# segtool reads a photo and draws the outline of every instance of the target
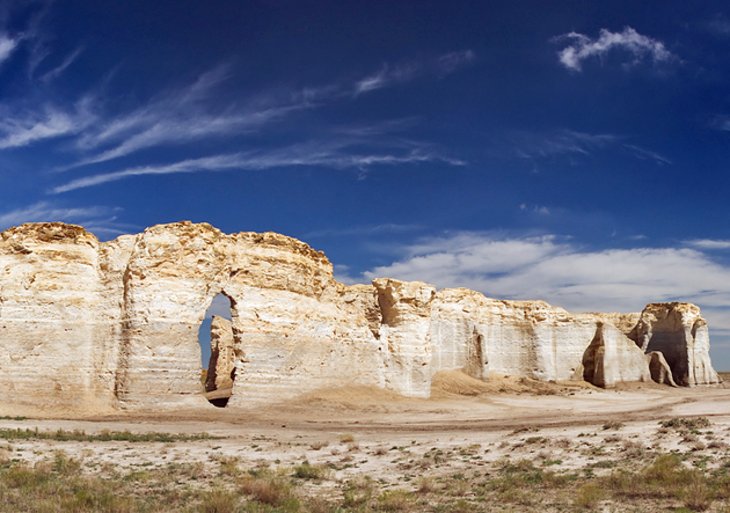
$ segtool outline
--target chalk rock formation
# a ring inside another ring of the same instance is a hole
[[[677,387],[672,375],[672,371],[662,353],[658,351],[651,351],[645,355],[649,366],[649,369],[652,380],[660,384],[666,384],[675,387]]]
[[[224,318],[219,316],[213,316],[211,320],[211,355],[206,377],[206,382],[205,387],[207,392],[224,389],[232,389],[235,373],[235,362],[234,339],[232,326],[231,322]]]
[[[719,382],[719,378],[711,364],[709,354],[709,335],[707,323],[700,315],[700,309],[694,304],[674,302],[672,303],[653,303],[645,307],[636,326],[630,335],[645,352],[657,351],[662,353],[672,372],[673,379],[678,385],[689,386]]]
[[[599,387],[611,388],[620,382],[643,382],[651,379],[646,357],[640,348],[617,328],[610,324],[599,321],[595,336],[586,350],[583,357],[583,376],[585,380]]]
[[[719,381],[710,364],[708,330],[696,306],[683,303],[651,304],[640,314],[574,314],[540,301],[502,301],[465,289],[437,289],[425,283],[378,279],[370,285],[346,286],[334,280],[332,266],[324,255],[295,239],[273,233],[225,234],[209,225],[184,222],[152,227],[102,244],[81,227],[57,223],[26,224],[0,233],[0,399],[4,404],[83,413],[210,407],[203,394],[205,388],[233,386],[228,408],[245,408],[291,398],[314,389],[352,384],[385,387],[407,396],[429,397],[432,377],[437,371],[459,369],[478,379],[507,375],[554,381],[584,378],[584,356],[589,346],[596,349],[592,364],[606,386],[624,380],[643,379],[654,357],[639,365],[636,352],[621,334],[628,334],[642,352],[662,352],[677,384],[692,385]],[[233,322],[229,328],[216,320],[217,359],[207,386],[200,385],[200,351],[196,336],[208,305],[219,292],[230,298]]]

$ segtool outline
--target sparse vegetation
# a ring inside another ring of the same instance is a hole
[[[420,476],[416,465],[411,474],[403,475],[398,488],[390,488],[379,481],[363,477],[341,481],[330,481],[334,489],[314,487],[307,483],[329,479],[330,468],[305,462],[289,468],[254,467],[246,470],[238,459],[226,456],[210,460],[210,465],[220,465],[220,473],[206,473],[204,466],[170,463],[164,466],[126,471],[114,467],[102,477],[82,461],[59,451],[33,465],[9,461],[0,464],[0,512],[115,513],[351,513],[446,513],[504,511],[577,511],[620,510],[621,505],[631,504],[634,511],[725,511],[720,506],[730,498],[729,458],[724,459],[721,468],[702,470],[676,454],[660,454],[635,470],[633,461],[616,468],[597,464],[581,474],[548,470],[527,459],[505,459],[495,462],[487,473],[466,471]],[[467,447],[444,450],[449,457],[472,451]]]
[[[295,467],[293,475],[297,478],[303,479],[314,480],[318,481],[326,478],[330,471],[327,467],[320,465],[312,465],[306,461],[305,462]]]
[[[603,430],[617,430],[622,429],[625,425],[621,422],[615,421],[608,421],[610,422],[606,422],[603,426]]]
[[[500,511],[542,511],[549,513],[624,511],[647,513],[656,511],[730,513],[730,455],[727,441],[730,435],[727,423],[716,416],[714,426],[704,417],[678,417],[662,421],[649,430],[625,429],[618,421],[564,428],[521,429],[484,436],[417,437],[400,435],[389,441],[364,433],[310,436],[298,432],[279,438],[266,432],[220,439],[207,434],[135,433],[124,431],[41,430],[24,427],[0,429],[0,509],[0,513],[438,513],[488,513]]]
[[[132,442],[175,442],[216,439],[221,437],[214,437],[206,433],[186,434],[157,433],[153,432],[143,433],[133,433],[129,431],[104,431],[94,434],[90,434],[80,430],[69,431],[61,429],[54,431],[42,431],[36,429],[10,429],[0,428],[0,439],[11,440],[43,440],[66,441],[97,442],[117,441]]]
[[[706,417],[690,417],[682,418],[678,417],[662,421],[659,423],[662,428],[680,431],[684,430],[687,431],[696,431],[700,429],[704,429],[710,427],[711,423]]]

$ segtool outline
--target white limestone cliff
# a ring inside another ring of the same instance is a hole
[[[661,352],[672,371],[673,380],[679,385],[685,386],[718,383],[719,378],[711,363],[709,353],[709,334],[706,320],[701,317],[699,308],[693,304],[677,302],[670,303],[654,303],[647,305],[641,314],[638,323],[630,335],[645,352]]]
[[[640,348],[617,328],[610,324],[603,322],[599,322],[596,334],[585,352],[583,358],[583,376],[585,380],[599,387],[610,388],[621,382],[645,382],[652,379],[647,359]]]
[[[353,384],[383,387],[408,396],[429,397],[432,375],[441,370],[460,369],[479,380],[508,374],[548,381],[583,379],[585,353],[598,336],[603,348],[601,368],[606,384],[649,376],[649,360],[636,358],[644,352],[661,352],[678,385],[712,384],[719,380],[710,363],[708,328],[697,307],[685,303],[651,304],[640,314],[574,314],[540,301],[503,301],[465,289],[438,289],[425,283],[379,278],[370,285],[346,286],[333,280],[332,266],[324,255],[296,239],[273,233],[224,234],[210,225],[183,222],[154,226],[141,233],[102,243],[81,227],[57,223],[40,223],[11,228],[0,235],[0,399],[7,404],[80,413],[210,407],[200,380],[200,350],[197,340],[198,329],[212,298],[221,292],[231,300],[230,351],[234,358],[216,378],[229,378],[232,394],[227,407],[246,408],[292,397],[319,388]],[[638,352],[632,349],[624,334],[636,343]]]

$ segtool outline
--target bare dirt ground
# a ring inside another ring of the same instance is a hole
[[[299,400],[244,413],[211,408],[210,414],[187,412],[149,416],[121,416],[90,419],[0,419],[0,429],[65,430],[97,434],[105,431],[141,433],[210,434],[209,439],[166,442],[61,440],[27,438],[0,440],[0,452],[8,462],[36,466],[55,453],[82,462],[83,472],[104,476],[184,466],[186,486],[197,480],[201,486],[211,486],[207,479],[261,468],[296,475],[302,463],[319,470],[296,481],[298,494],[338,505],[338,511],[371,511],[346,503],[355,483],[367,481],[372,510],[394,491],[405,494],[401,506],[385,507],[382,511],[561,511],[582,510],[609,511],[729,511],[725,495],[712,490],[699,505],[681,494],[639,496],[625,502],[623,492],[609,493],[584,491],[589,479],[607,477],[620,470],[639,474],[662,454],[677,455],[685,468],[721,475],[730,467],[730,387],[674,388],[644,384],[606,391],[578,383],[548,384],[510,380],[486,384],[457,373],[446,373],[437,378],[431,400],[407,399],[380,390],[357,388],[322,391]],[[540,471],[535,490],[530,491],[531,482],[521,470]],[[545,477],[570,476],[570,480],[551,483]],[[513,491],[503,481],[517,472]],[[456,490],[454,501],[441,501]]]

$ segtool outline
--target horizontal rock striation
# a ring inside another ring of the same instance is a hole
[[[548,381],[583,379],[607,388],[623,381],[659,380],[689,386],[719,382],[710,362],[708,328],[697,307],[686,303],[656,303],[635,314],[571,313],[541,301],[508,301],[493,299],[467,289],[437,289],[425,283],[376,278],[371,285],[346,286],[334,280],[332,266],[324,254],[295,239],[274,233],[225,234],[210,225],[182,222],[151,227],[143,232],[102,243],[81,227],[59,223],[27,224],[4,231],[0,237],[0,400],[23,407],[90,413],[120,410],[155,411],[168,408],[208,408],[204,392],[231,386],[230,408],[244,408],[290,398],[314,389],[353,384],[383,387],[411,397],[429,397],[432,377],[437,371],[459,369],[478,379],[509,375]],[[231,326],[221,320],[215,323],[214,356],[207,383],[200,383],[200,350],[197,340],[198,329],[213,298],[221,292],[231,300]]]

